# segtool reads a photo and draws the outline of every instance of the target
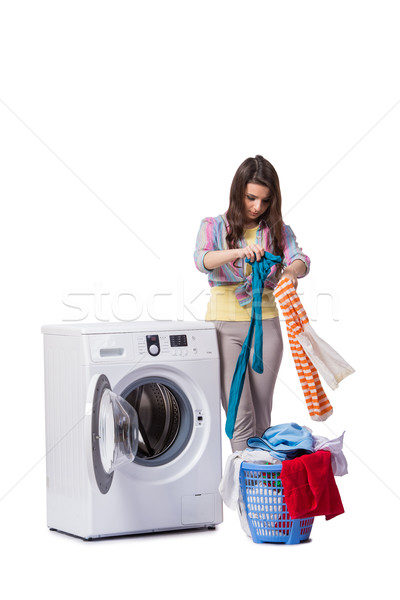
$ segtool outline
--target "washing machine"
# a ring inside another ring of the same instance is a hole
[[[42,329],[44,341],[47,503],[47,524],[49,528],[87,539],[189,528],[213,528],[222,522],[222,504],[218,489],[222,474],[221,463],[220,391],[218,346],[214,324],[205,322],[155,322],[148,322],[45,325]]]

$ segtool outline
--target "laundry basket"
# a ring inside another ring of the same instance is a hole
[[[248,522],[253,541],[257,543],[270,542],[279,542],[289,544],[296,544],[309,538],[314,518],[291,519],[285,502],[283,486],[280,479],[281,465],[260,465],[243,462],[240,471],[240,486],[247,513]]]

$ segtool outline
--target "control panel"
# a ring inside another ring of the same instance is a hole
[[[214,328],[208,327],[180,327],[168,329],[161,321],[158,329],[154,328],[119,332],[104,332],[84,336],[87,342],[87,346],[85,350],[85,364],[93,363],[105,363],[109,364],[122,363],[131,363],[139,358],[145,362],[195,360],[215,358],[219,357],[216,332]]]
[[[218,356],[218,351],[216,337],[214,331],[210,330],[196,330],[187,333],[165,332],[141,334],[135,335],[134,347],[136,346],[138,353],[144,357],[147,355],[149,359],[158,357],[184,359],[192,359],[209,358]]]

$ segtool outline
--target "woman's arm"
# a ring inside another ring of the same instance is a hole
[[[209,270],[211,270],[221,266],[229,262],[233,262],[239,257],[236,249],[231,249],[227,250],[208,251],[205,255],[203,261],[204,266]]]
[[[306,275],[307,275],[310,269],[310,260],[308,256],[303,253],[302,249],[298,244],[294,233],[290,226],[284,224],[283,231],[283,242],[284,262],[288,265],[281,274],[281,278],[286,277],[290,279],[296,290],[298,283],[297,279]]]
[[[204,255],[203,263],[207,270],[211,270],[220,267],[225,264],[232,262],[240,258],[249,258],[252,262],[256,259],[258,262],[264,254],[264,249],[257,244],[255,244],[242,248],[238,248],[226,250],[209,251]]]
[[[295,272],[298,277],[302,277],[309,273],[310,267],[310,259],[302,250],[302,248],[298,245],[296,237],[290,226],[284,224],[283,233],[283,248],[285,263],[290,267],[296,262]],[[303,263],[302,265],[297,264],[299,261]]]

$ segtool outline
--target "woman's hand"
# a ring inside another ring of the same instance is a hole
[[[256,261],[254,260],[260,261],[263,256],[264,256],[265,252],[264,248],[257,244],[252,244],[252,245],[237,249],[238,254],[237,258],[248,258],[252,262]]]
[[[298,283],[297,273],[296,273],[295,269],[288,266],[282,273],[280,279],[285,278],[289,279],[293,285],[295,289],[297,289]]]
[[[293,263],[285,268],[281,275],[280,279],[285,277],[289,279],[292,283],[295,289],[297,289],[298,281],[298,277],[304,275],[306,271],[306,266],[302,260],[296,259]]]

